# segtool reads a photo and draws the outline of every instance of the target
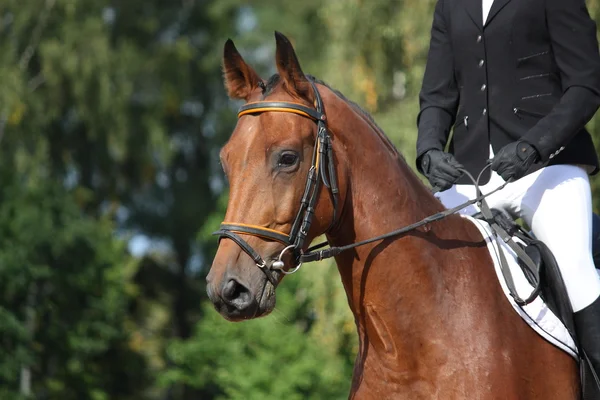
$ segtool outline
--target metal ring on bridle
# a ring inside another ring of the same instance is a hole
[[[288,271],[284,271],[284,261],[282,260],[283,256],[287,251],[295,249],[295,245],[292,245],[285,247],[280,254],[277,260],[278,261],[273,262],[272,266],[271,268],[275,270],[280,270],[283,274],[287,275],[292,274],[298,271],[302,264],[302,262],[301,262],[292,269]]]

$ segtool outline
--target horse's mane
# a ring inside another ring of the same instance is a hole
[[[373,128],[389,150],[399,159],[404,159],[400,152],[397,149],[384,132],[375,121],[373,117],[365,110],[356,103],[344,96],[340,91],[333,88],[325,82],[311,75],[306,75],[309,80],[326,87],[330,90],[339,98],[352,107],[360,116],[364,118],[369,125]],[[278,74],[273,74],[268,80],[262,95],[265,97],[273,91],[280,81],[280,77]]]

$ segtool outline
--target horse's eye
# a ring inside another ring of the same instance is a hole
[[[285,152],[280,155],[278,162],[278,166],[281,167],[289,167],[295,165],[298,159],[298,155],[292,152]]]

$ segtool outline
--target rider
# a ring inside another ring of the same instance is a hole
[[[600,375],[600,281],[593,263],[591,249],[592,203],[588,175],[598,172],[598,158],[590,135],[584,127],[600,106],[600,58],[596,36],[596,25],[589,15],[584,0],[534,0],[525,2],[505,0],[438,0],[433,20],[429,53],[420,98],[420,112],[418,118],[417,167],[440,192],[436,195],[448,209],[474,197],[475,189],[459,169],[464,168],[476,177],[490,158],[492,162],[482,175],[483,193],[487,193],[508,181],[506,187],[486,198],[490,207],[505,209],[515,218],[520,217],[552,251],[560,268],[572,306],[579,342],[590,358],[596,373]],[[472,207],[464,212],[473,213],[476,209]]]

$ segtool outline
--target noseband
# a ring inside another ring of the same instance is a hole
[[[219,230],[213,233],[221,238],[225,237],[232,240],[245,252],[250,256],[259,268],[266,269],[280,270],[285,274],[290,274],[297,271],[302,264],[301,255],[306,238],[313,220],[321,182],[328,188],[333,204],[334,212],[330,228],[336,219],[339,193],[336,174],[333,161],[333,151],[330,137],[326,123],[326,116],[323,110],[322,100],[315,84],[310,80],[315,96],[315,109],[300,104],[291,102],[261,101],[244,104],[238,111],[238,118],[249,114],[253,115],[265,112],[284,112],[297,114],[314,120],[317,124],[317,134],[313,151],[312,160],[300,206],[289,233],[282,232],[261,226],[223,221]],[[267,240],[280,242],[285,246],[277,260],[269,264],[239,235],[247,235],[254,236]],[[291,252],[294,257],[295,267],[289,271],[285,271],[283,257],[286,252]]]

